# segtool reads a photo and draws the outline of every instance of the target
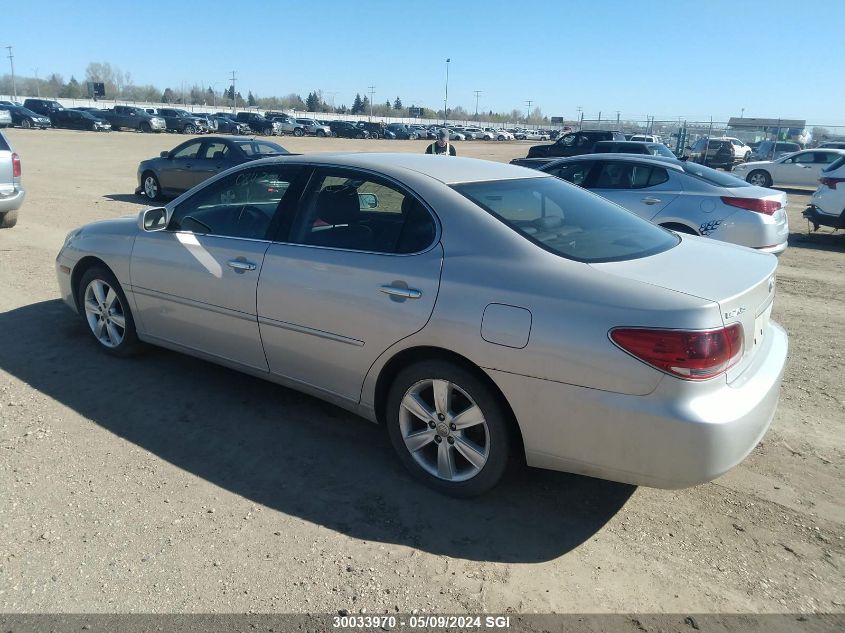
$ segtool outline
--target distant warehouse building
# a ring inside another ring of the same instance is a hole
[[[727,135],[736,137],[746,142],[752,142],[772,139],[795,141],[803,144],[809,140],[805,120],[731,117],[728,123]]]

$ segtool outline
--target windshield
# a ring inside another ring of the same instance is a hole
[[[745,181],[727,172],[721,172],[697,163],[693,163],[685,160],[682,165],[685,172],[717,186],[734,188],[752,186]]]
[[[479,182],[455,185],[454,189],[487,211],[522,236],[546,250],[570,259],[585,262],[618,261],[643,257],[670,249],[680,241],[677,236],[638,217],[619,206],[585,190],[556,178],[528,178],[512,180]]]
[[[648,150],[651,155],[659,156],[663,156],[672,158],[676,158],[675,154],[665,145],[660,143],[656,143],[648,146]]]
[[[245,141],[237,143],[237,145],[245,155],[250,156],[284,154],[288,154],[289,152],[277,144],[267,141]]]

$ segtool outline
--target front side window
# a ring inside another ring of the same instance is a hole
[[[256,239],[266,239],[271,220],[294,179],[300,170],[296,168],[276,166],[266,166],[241,170],[203,188],[177,206],[168,225],[169,231],[182,231],[220,236]]]
[[[480,182],[455,185],[454,189],[507,225],[522,237],[555,254],[582,262],[601,262],[627,260],[655,254],[670,249],[680,241],[677,236],[642,219],[603,198],[557,179],[541,177],[509,180]]]
[[[574,146],[577,138],[577,134],[568,134],[558,139],[558,144],[559,144],[565,147],[570,147]]]
[[[194,159],[198,157],[199,151],[203,141],[192,141],[176,149],[173,153],[172,157],[175,159]]]
[[[229,153],[230,151],[228,147],[225,143],[217,141],[218,142],[208,142],[204,152],[204,158],[211,160],[225,160],[229,158]]]
[[[427,248],[433,243],[436,233],[436,224],[431,214],[416,198],[389,181],[374,176],[353,171],[327,168],[317,170],[312,177],[290,233],[290,242],[298,244],[391,254],[405,254],[419,252]]]

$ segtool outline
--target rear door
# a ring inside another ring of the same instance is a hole
[[[682,190],[679,178],[662,166],[645,162],[600,160],[592,171],[589,179],[586,184],[586,188],[614,202],[645,219],[650,220],[681,194]]]
[[[258,287],[258,321],[270,372],[357,403],[365,375],[375,360],[391,345],[423,328],[431,315],[439,287],[442,255],[436,219],[419,199],[395,183],[372,174],[348,169],[326,167],[314,170],[296,215],[267,252]]]

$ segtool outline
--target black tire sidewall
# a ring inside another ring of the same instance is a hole
[[[481,379],[472,372],[457,364],[448,361],[430,360],[415,364],[401,371],[391,385],[387,399],[386,425],[389,438],[399,460],[415,478],[441,493],[457,497],[472,497],[480,495],[494,487],[502,477],[508,466],[511,446],[509,418],[496,393]],[[468,394],[483,411],[487,424],[490,452],[487,462],[480,472],[470,480],[459,482],[448,482],[431,475],[418,465],[406,448],[399,424],[400,403],[406,392],[413,385],[425,379],[444,379],[457,385]]]
[[[108,269],[100,266],[94,266],[86,271],[81,278],[76,291],[77,306],[86,330],[96,343],[99,349],[111,355],[121,357],[130,355],[136,351],[139,344],[133,315],[127,299],[118,280]],[[117,293],[123,307],[126,326],[123,340],[117,347],[109,348],[102,344],[94,335],[89,325],[85,314],[84,303],[84,293],[89,284],[95,279],[99,279],[107,283]]]
[[[142,176],[142,193],[144,197],[148,200],[155,201],[161,199],[161,187],[157,177],[154,173],[150,172],[145,172]],[[156,186],[156,195],[151,198],[147,195],[145,184],[146,180],[151,177],[155,180]]]

